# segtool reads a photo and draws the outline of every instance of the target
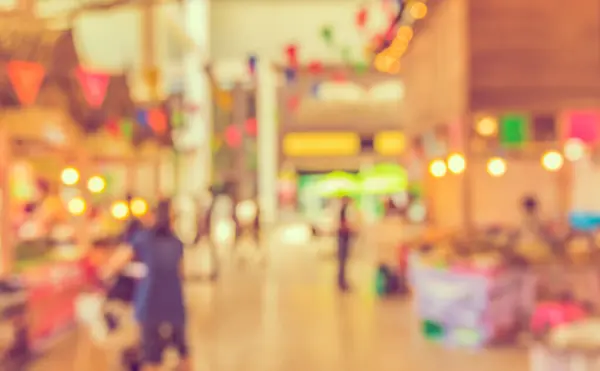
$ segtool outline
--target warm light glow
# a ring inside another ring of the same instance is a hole
[[[414,36],[414,32],[412,28],[409,26],[405,25],[400,27],[399,28],[397,32],[395,40],[401,41],[405,43],[409,42],[413,37]]]
[[[564,162],[563,156],[559,152],[555,151],[549,151],[543,155],[542,160],[542,165],[546,170],[551,171],[558,171],[563,166]]]
[[[446,165],[444,161],[439,159],[431,162],[429,169],[431,175],[437,178],[442,177],[447,173],[447,169]]]
[[[117,219],[122,220],[128,217],[129,213],[129,209],[127,203],[123,201],[118,201],[114,203],[113,204],[111,208],[111,213],[113,217]]]
[[[68,210],[71,214],[76,215],[81,215],[85,212],[86,206],[86,204],[82,197],[75,197],[68,202]]]
[[[352,156],[360,153],[360,138],[357,134],[350,132],[333,132],[329,133],[321,132],[298,132],[285,135],[282,145],[284,154],[291,157],[328,156]]]
[[[581,139],[573,138],[566,141],[564,148],[564,154],[567,160],[572,161],[577,161],[581,159],[585,154],[585,146]]]
[[[131,207],[131,213],[135,216],[139,217],[145,215],[149,209],[148,204],[144,199],[140,198],[134,198],[131,202],[130,209]]]
[[[62,182],[66,185],[75,185],[79,180],[80,176],[78,171],[74,168],[66,168],[62,171],[61,178]]]
[[[461,154],[456,153],[449,156],[447,161],[448,165],[448,169],[453,173],[455,174],[459,174],[463,172],[465,170],[466,166],[466,162],[464,158]]]
[[[397,58],[389,54],[391,53],[387,49],[377,55],[375,59],[374,64],[376,69],[381,72],[387,73],[391,70],[390,69],[395,62],[397,62]]]
[[[422,2],[418,1],[413,3],[410,7],[409,12],[410,14],[413,18],[418,20],[424,18],[427,14],[427,10],[428,12],[427,5]]]
[[[486,137],[492,136],[496,134],[498,129],[498,122],[496,118],[491,116],[489,117],[483,117],[477,121],[476,126],[476,132],[480,135]]]
[[[495,157],[490,159],[487,163],[487,172],[491,175],[495,177],[497,177],[501,176],[505,174],[507,169],[507,165],[505,160],[499,157]]]
[[[95,193],[100,193],[104,190],[106,186],[106,182],[105,181],[102,177],[98,176],[93,176],[88,180],[87,185],[87,187],[90,192]]]

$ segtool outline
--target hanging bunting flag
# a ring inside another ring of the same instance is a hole
[[[297,110],[299,106],[300,102],[300,100],[297,96],[293,96],[289,98],[287,102],[287,106],[288,110],[292,111],[292,112]]]
[[[147,111],[142,109],[138,109],[136,112],[136,120],[140,125],[144,126],[148,126],[148,115]]]
[[[10,61],[7,65],[7,73],[16,95],[22,105],[30,105],[34,104],[45,76],[45,70],[42,64],[32,62],[22,61]]]
[[[319,95],[320,83],[316,83],[312,85],[311,89],[311,93],[313,97],[318,97]]]
[[[332,44],[333,46],[333,31],[331,26],[324,26],[321,30],[321,36],[327,45],[331,46]]]
[[[360,75],[361,75],[367,72],[369,68],[369,65],[365,62],[356,62],[353,67],[355,72],[356,73]]]
[[[508,114],[500,117],[500,143],[507,147],[518,147],[522,145],[527,141],[529,126],[529,118],[527,115],[515,114]]]
[[[332,73],[331,78],[334,82],[341,83],[345,82],[347,80],[345,72],[341,71],[336,71]]]
[[[566,114],[567,132],[567,138],[576,138],[588,144],[595,143],[598,139],[600,120],[600,116],[598,112],[590,110],[591,111],[582,111],[570,112]]]
[[[346,46],[341,49],[341,57],[343,62],[349,64],[351,63],[352,59],[351,51],[350,47]]]
[[[297,67],[298,64],[297,53],[298,48],[295,44],[291,44],[287,46],[286,50],[287,62],[288,66],[293,67]]]
[[[154,132],[158,134],[162,134],[166,133],[167,129],[167,119],[165,113],[161,109],[155,108],[148,111],[148,123]]]
[[[120,132],[123,137],[129,140],[133,140],[133,122],[129,119],[122,119],[120,125]]]
[[[252,76],[253,75],[255,74],[257,59],[258,58],[254,55],[250,55],[248,58],[248,64],[249,72]]]
[[[82,89],[85,99],[90,106],[94,108],[100,108],[104,101],[107,93],[107,89],[110,81],[110,76],[106,74],[88,71],[80,67],[76,71],[76,76]]]
[[[361,8],[358,12],[356,16],[356,24],[359,29],[364,29],[364,28],[366,24],[368,13],[366,8]]]
[[[225,135],[225,141],[228,146],[232,148],[238,148],[242,145],[243,139],[242,133],[240,131],[235,125],[231,125],[226,128]]]
[[[558,139],[556,127],[556,121],[554,115],[550,114],[540,115],[533,115],[532,124],[532,136],[534,141],[539,142],[553,142]]]
[[[257,122],[256,118],[248,118],[245,123],[245,127],[246,133],[247,133],[252,136],[256,136],[257,134]]]
[[[296,70],[292,68],[288,67],[285,70],[285,71],[286,82],[289,84],[293,83],[296,79]]]
[[[111,118],[107,121],[106,126],[106,130],[110,135],[114,137],[118,137],[121,133],[121,131],[116,118]]]
[[[322,72],[323,72],[323,66],[321,62],[317,61],[313,61],[309,63],[308,68],[309,72],[313,74],[318,74]]]
[[[221,90],[217,90],[216,93],[216,99],[218,107],[222,110],[228,112],[232,110],[233,106],[233,98],[231,94],[229,92]]]
[[[171,126],[174,128],[178,128],[182,126],[183,126],[185,119],[184,121],[184,116],[182,112],[178,111],[174,111],[171,115]]]

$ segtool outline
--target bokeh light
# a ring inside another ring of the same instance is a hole
[[[131,207],[131,212],[134,216],[139,217],[145,215],[148,211],[149,207],[147,202],[143,199],[141,198],[135,198],[131,200],[130,209]]]
[[[69,212],[74,215],[81,215],[85,212],[86,208],[86,204],[82,197],[75,197],[69,201],[67,207]]]
[[[437,178],[442,177],[447,174],[447,169],[446,165],[444,161],[439,159],[431,162],[429,169],[431,175]]]
[[[466,166],[466,162],[464,158],[461,154],[456,153],[450,155],[447,160],[448,165],[448,169],[453,173],[455,174],[459,174],[463,172],[465,170]]]
[[[102,177],[98,176],[92,176],[89,180],[88,178],[87,186],[88,190],[93,193],[100,193],[104,190],[106,186],[106,182],[105,181]]]
[[[61,179],[64,185],[74,185],[78,182],[80,177],[79,172],[74,168],[70,167],[64,169],[61,174]]]
[[[557,171],[561,169],[564,163],[564,159],[561,153],[557,151],[549,151],[544,154],[541,161],[544,168],[549,171]]]
[[[478,120],[475,127],[476,132],[483,137],[487,137],[492,136],[496,134],[498,130],[498,122],[496,118],[491,116],[486,116],[488,117],[483,117]]]
[[[420,1],[415,1],[417,2],[413,2],[410,6],[409,12],[412,17],[417,20],[422,19],[427,15],[428,9],[426,4]]]
[[[579,139],[575,138],[570,138],[572,139],[567,140],[564,146],[564,154],[566,159],[570,161],[577,161],[584,157],[585,153],[585,146],[583,142]]]
[[[507,170],[507,166],[506,161],[502,158],[498,157],[494,157],[494,158],[489,159],[487,163],[487,172],[491,175],[495,177],[499,177],[505,174]]]
[[[117,201],[112,204],[111,211],[112,216],[116,219],[121,220],[126,219],[129,215],[129,208],[126,202],[124,201]]]

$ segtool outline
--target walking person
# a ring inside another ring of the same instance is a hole
[[[194,241],[195,246],[201,243],[205,243],[209,249],[211,261],[211,272],[208,278],[212,281],[216,281],[218,279],[219,271],[219,261],[217,247],[212,237],[212,221],[216,203],[216,197],[212,188],[209,189],[210,195],[210,200],[207,207],[202,211],[198,219],[197,235]]]
[[[191,370],[188,355],[188,350],[186,338],[186,317],[183,290],[182,264],[183,258],[183,243],[176,236],[172,228],[172,210],[170,201],[164,200],[159,203],[155,215],[155,222],[152,227],[137,234],[130,245],[123,246],[108,264],[104,273],[105,278],[111,277],[129,263],[135,256],[146,266],[146,272],[139,282],[134,297],[134,304],[135,316],[140,329],[143,358],[142,371],[159,371],[165,349],[170,346],[174,346],[180,355],[180,370],[185,371]]]
[[[350,197],[342,197],[338,218],[337,243],[337,251],[338,267],[337,284],[340,291],[345,292],[349,291],[350,287],[347,280],[347,265],[350,255],[350,249],[351,239],[355,229],[352,222],[352,202]]]

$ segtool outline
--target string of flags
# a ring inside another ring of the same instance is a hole
[[[109,118],[106,123],[105,128],[112,135],[132,139],[136,122],[140,125],[148,127],[156,134],[163,135],[168,132],[169,127],[180,128],[184,126],[186,114],[194,114],[199,110],[199,106],[189,103],[180,102],[176,105],[172,105],[165,109],[161,107],[155,107],[137,110],[135,117]],[[20,104],[25,107],[35,105],[42,86],[47,76],[45,67],[41,63],[17,60],[13,60],[6,63],[6,73],[14,91],[15,96]],[[80,87],[83,96],[87,104],[93,109],[101,109],[105,102],[112,76],[108,74],[79,66],[73,72],[74,76]],[[227,104],[232,104],[225,98]]]

